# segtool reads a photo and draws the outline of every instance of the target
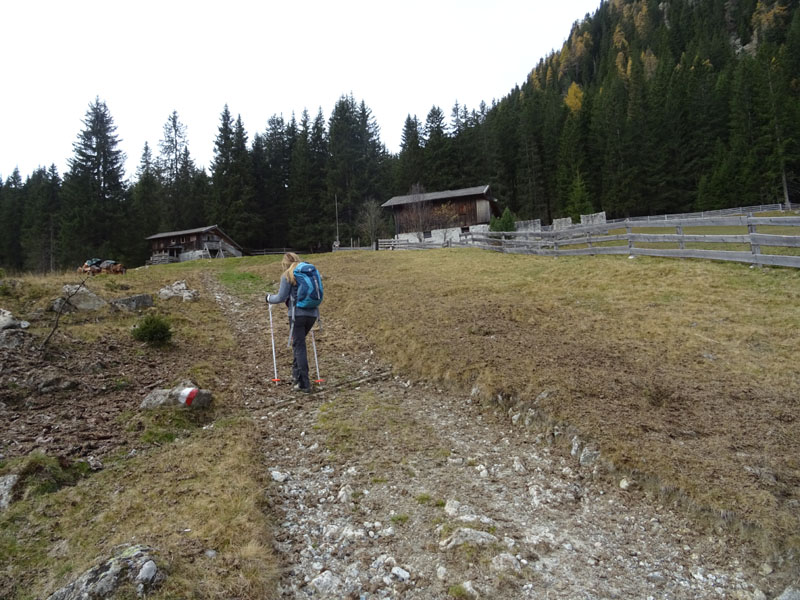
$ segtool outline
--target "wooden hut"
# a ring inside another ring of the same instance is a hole
[[[242,248],[216,225],[180,231],[159,233],[145,238],[150,242],[151,250],[151,257],[147,264],[160,264],[176,262],[181,262],[203,258],[221,258],[235,256],[242,256]]]
[[[395,196],[381,206],[393,210],[396,229],[396,234],[423,232],[435,229],[462,228],[489,223],[492,216],[500,217],[500,211],[496,200],[491,193],[490,185],[428,193],[420,193],[402,196]]]

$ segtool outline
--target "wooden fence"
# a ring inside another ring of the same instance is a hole
[[[378,250],[395,250],[402,249],[406,250],[423,249],[433,249],[442,247],[442,243],[426,242],[413,242],[404,239],[400,240],[396,239],[378,239]]]
[[[461,233],[458,246],[477,247],[500,252],[551,256],[590,255],[618,255],[705,259],[800,268],[800,228],[800,217],[771,217],[732,216],[728,217],[664,219],[651,222],[629,220],[588,226],[576,226],[562,231]],[[707,228],[718,229],[716,233],[706,233]],[[702,232],[685,231],[702,227]],[[674,228],[674,233],[662,231]]]

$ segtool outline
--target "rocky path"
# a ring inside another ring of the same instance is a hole
[[[276,544],[286,563],[280,591],[285,598],[549,598],[666,598],[675,599],[718,598],[755,599],[776,597],[783,589],[770,589],[770,564],[751,564],[746,555],[721,538],[698,533],[690,522],[669,508],[650,501],[633,484],[626,490],[596,474],[598,462],[591,453],[563,451],[526,426],[525,416],[488,411],[464,397],[441,392],[431,385],[388,374],[390,370],[329,319],[317,342],[325,384],[311,396],[292,394],[288,384],[273,385],[266,307],[235,299],[210,280],[206,282],[231,324],[240,353],[237,359],[248,379],[238,400],[263,427],[265,462],[273,480],[269,493],[276,523]],[[283,311],[273,310],[280,370],[288,378],[290,362]]]

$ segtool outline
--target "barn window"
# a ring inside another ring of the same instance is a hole
[[[427,231],[423,232],[424,239],[428,239],[432,238],[432,232],[431,231]]]
[[[470,229],[469,226],[462,226],[461,229],[461,233],[469,233]]]

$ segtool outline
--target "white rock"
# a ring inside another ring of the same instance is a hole
[[[289,473],[282,473],[276,470],[271,471],[271,476],[274,481],[281,483],[285,482],[289,477]]]
[[[21,322],[14,318],[11,312],[4,309],[0,309],[0,330],[20,328],[25,328],[22,324],[28,322]]]
[[[349,484],[345,484],[339,491],[337,497],[338,502],[345,504],[349,504],[352,498],[353,493],[353,489]]]
[[[572,440],[571,455],[575,457],[579,455],[582,445],[580,440],[576,435]]]
[[[775,600],[800,600],[800,589],[790,586]]]
[[[364,538],[366,534],[363,529],[359,529],[354,527],[350,525],[344,527],[342,534],[342,538],[346,539],[353,540]]]
[[[459,528],[448,538],[440,542],[440,547],[448,550],[466,544],[473,544],[477,546],[484,546],[498,541],[498,538],[493,535],[486,532],[469,528]]]
[[[135,579],[136,582],[141,582],[146,584],[150,584],[156,576],[158,571],[156,564],[153,560],[148,560],[142,567],[139,572]]]
[[[446,514],[451,517],[457,516],[461,503],[456,500],[448,500],[445,505],[444,509]]]
[[[99,297],[84,286],[74,285],[65,285],[63,289],[64,296],[70,296],[65,310],[94,311],[107,305],[106,301]],[[65,301],[63,297],[59,297],[53,304],[52,309],[58,311]]]
[[[159,299],[168,299],[174,297],[181,297],[184,302],[189,301],[194,301],[198,299],[198,291],[189,289],[185,281],[178,281],[161,289],[158,293]]]
[[[11,474],[0,477],[0,510],[4,510],[9,506],[11,499],[12,491],[18,480],[18,474]]]
[[[628,490],[631,486],[632,484],[633,483],[626,478],[624,478],[620,480],[619,485],[620,489],[624,490]]]
[[[437,578],[441,581],[445,580],[447,576],[447,569],[443,566],[439,565],[436,570],[436,574]]]
[[[391,572],[396,578],[402,582],[408,581],[410,578],[410,573],[401,567],[396,566],[392,568]]]
[[[341,585],[341,580],[335,575],[328,570],[321,573],[311,580],[310,585],[316,589],[322,596],[333,596]]]
[[[587,447],[585,447],[581,453],[579,461],[579,464],[584,467],[592,465],[600,457],[600,453]]]
[[[466,581],[461,584],[464,590],[471,599],[477,599],[481,596],[471,581]]]
[[[517,558],[509,553],[501,553],[493,558],[491,564],[491,570],[497,574],[510,572],[519,573],[521,569],[520,563]]]

